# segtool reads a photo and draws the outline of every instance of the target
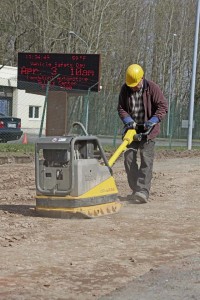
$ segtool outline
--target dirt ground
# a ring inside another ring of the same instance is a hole
[[[119,198],[123,202],[123,206],[119,213],[99,218],[78,220],[70,219],[53,219],[36,217],[34,210],[35,203],[34,162],[26,163],[8,163],[0,165],[1,172],[0,183],[0,220],[1,224],[0,237],[0,300],[45,299],[82,300],[98,299],[157,267],[169,264],[176,260],[199,254],[200,246],[200,220],[199,216],[200,204],[199,188],[200,180],[200,151],[180,152],[166,152],[156,155],[150,200],[148,204],[130,204],[126,198],[130,191],[128,187],[122,159],[114,165],[113,170],[119,192]]]

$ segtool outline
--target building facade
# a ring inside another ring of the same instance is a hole
[[[21,118],[21,124],[23,132],[35,134],[39,134],[43,114],[43,110],[45,98],[45,96],[41,95],[34,94],[28,93],[24,90],[17,89],[17,67],[4,66],[0,66],[0,112],[10,116]],[[46,115],[44,115],[44,127],[42,132],[45,132],[46,119]]]

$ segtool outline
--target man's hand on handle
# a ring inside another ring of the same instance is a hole
[[[153,116],[153,117],[148,120],[148,121],[144,123],[144,129],[148,131],[149,130],[156,124],[160,121],[159,120],[156,116]]]
[[[122,131],[122,139],[126,133],[129,129],[135,129],[137,125],[136,122],[132,121],[126,124],[125,125]]]

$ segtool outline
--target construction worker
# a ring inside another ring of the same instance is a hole
[[[142,137],[142,141],[133,141],[128,147],[124,154],[124,163],[129,185],[133,192],[128,198],[138,203],[147,203],[148,201],[150,190],[152,177],[155,145],[155,139],[160,131],[160,124],[167,112],[167,103],[162,92],[157,84],[149,80],[146,80],[144,76],[144,72],[141,66],[137,64],[131,64],[126,71],[126,80],[122,87],[119,95],[118,112],[120,118],[124,124],[124,133],[129,129],[134,128],[138,134],[145,131],[150,132],[148,135]],[[140,166],[137,161],[137,153],[140,152]]]

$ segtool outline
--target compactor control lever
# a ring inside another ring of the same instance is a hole
[[[141,133],[138,133],[136,132],[137,128],[135,129],[128,129],[124,135],[123,136],[123,141],[121,144],[114,153],[109,160],[108,163],[108,164],[111,168],[115,162],[122,153],[126,150],[127,146],[131,144],[134,141],[141,141],[143,136],[147,136],[152,130],[155,125],[154,123],[153,126],[146,131]],[[144,125],[142,125],[143,127],[144,129]],[[139,125],[137,126],[142,126],[140,125]]]
[[[147,131],[140,133],[136,133],[133,139],[135,141],[141,141],[142,139],[142,137],[149,135],[153,129],[156,124],[155,122]],[[141,124],[136,125],[139,127],[143,127],[144,130],[144,124],[140,125]],[[136,129],[137,131],[137,128]]]
[[[108,163],[108,164],[111,168],[115,162],[121,154],[122,153],[126,150],[127,146],[134,140],[134,136],[136,135],[136,130],[134,129],[129,129],[125,134],[123,137],[123,141],[119,147],[117,149],[109,160]]]

